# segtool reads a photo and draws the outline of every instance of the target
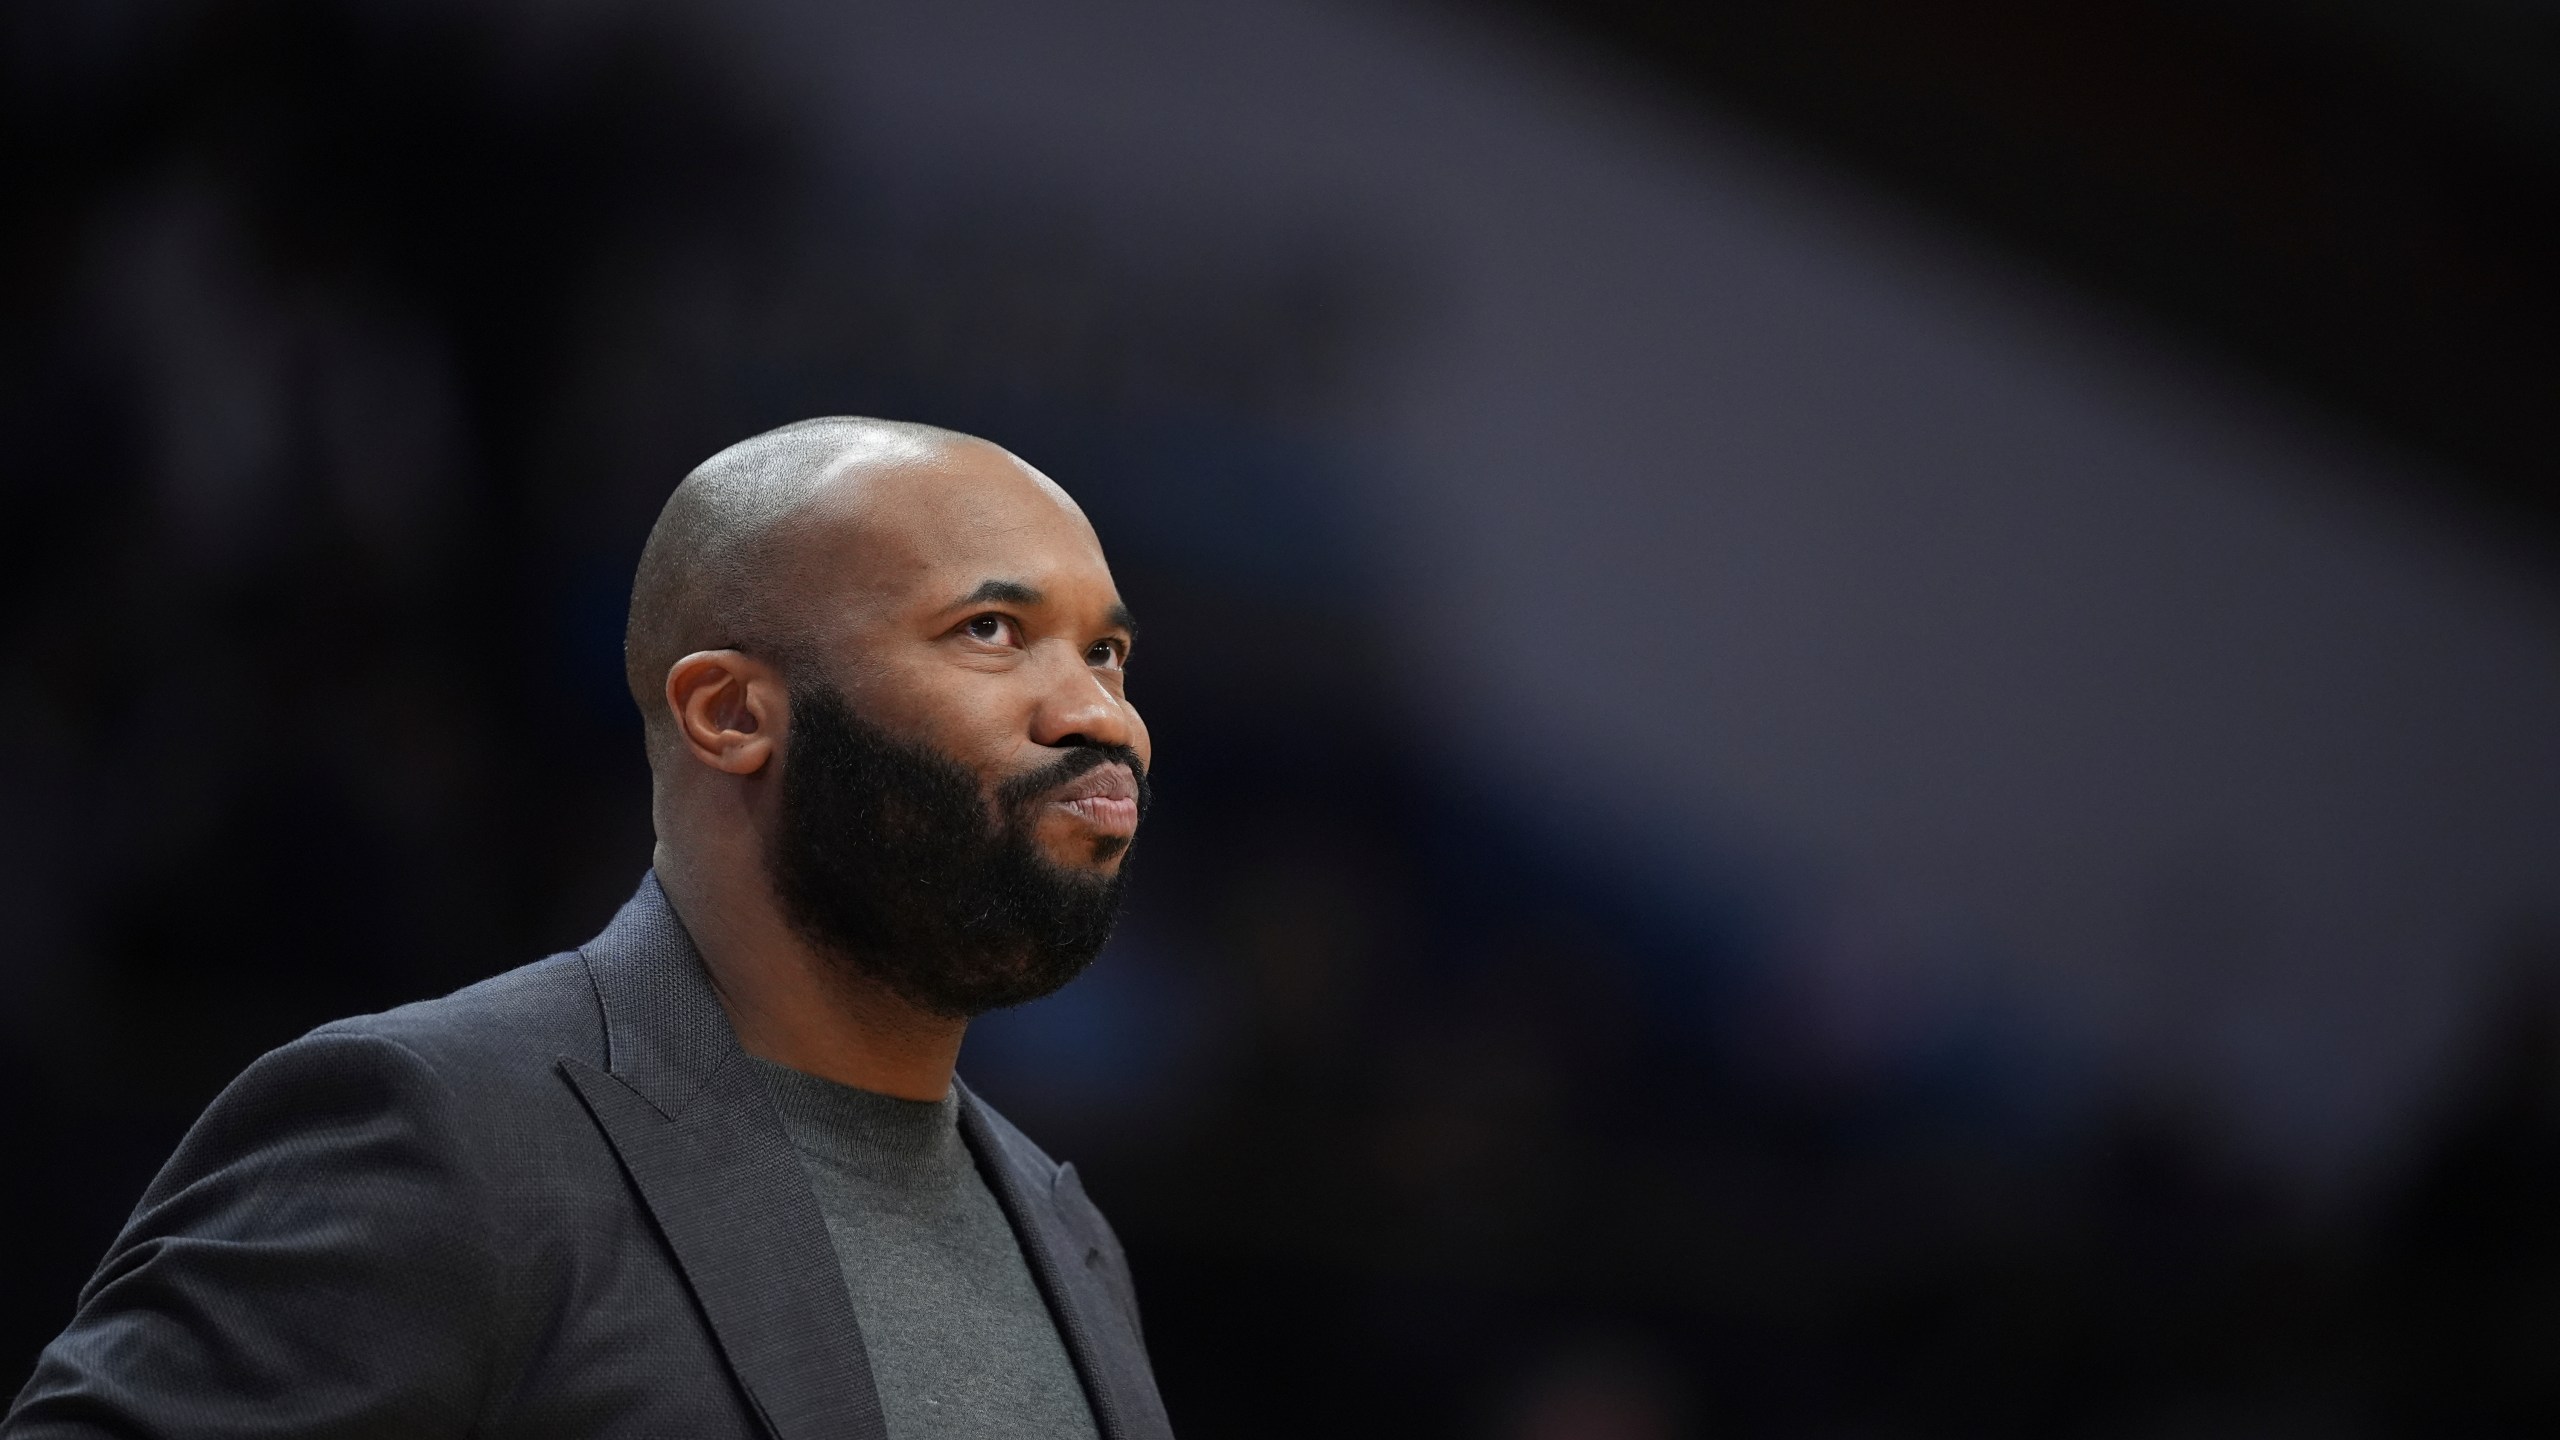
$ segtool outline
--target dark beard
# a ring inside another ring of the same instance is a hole
[[[1099,765],[1118,761],[1137,777],[1139,814],[1144,816],[1149,792],[1143,764],[1126,746],[1078,746],[1039,770],[1004,782],[994,797],[994,816],[976,778],[962,765],[927,748],[903,743],[858,717],[831,687],[795,685],[790,690],[790,730],[779,778],[782,806],[766,865],[789,923],[830,961],[879,982],[915,1006],[942,1017],[963,1018],[1045,997],[1072,980],[1091,963],[1111,933],[1123,890],[1122,875],[1079,875],[1049,861],[1032,833],[1044,796]],[[1106,841],[1097,859],[1119,847]]]

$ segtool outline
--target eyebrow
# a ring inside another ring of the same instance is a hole
[[[1019,581],[990,578],[956,602],[955,606],[990,602],[1028,606],[1038,606],[1046,600],[1044,594],[1034,587]]]
[[[995,603],[1034,607],[1045,603],[1045,594],[1035,587],[1017,580],[988,579],[955,603],[954,607],[984,603]],[[1134,635],[1138,628],[1134,615],[1125,603],[1115,600],[1106,613],[1106,621],[1111,625]]]

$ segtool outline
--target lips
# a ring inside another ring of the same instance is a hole
[[[1138,785],[1132,772],[1121,764],[1105,764],[1096,767],[1049,794],[1046,800],[1109,835],[1133,835],[1137,822]]]
[[[1088,799],[1116,799],[1134,802],[1138,795],[1134,776],[1127,767],[1117,764],[1104,764],[1094,768],[1055,791],[1050,798],[1063,804]]]

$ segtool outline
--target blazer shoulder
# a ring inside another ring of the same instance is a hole
[[[489,1076],[533,1070],[547,1074],[563,1054],[601,1064],[606,1049],[602,1012],[589,971],[578,952],[563,952],[490,978],[438,998],[332,1022],[315,1029],[313,1036],[362,1035],[398,1043],[435,1070]]]

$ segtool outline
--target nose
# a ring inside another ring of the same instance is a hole
[[[1057,641],[1042,645],[1037,670],[1040,693],[1032,721],[1031,740],[1052,747],[1078,743],[1135,747],[1139,724],[1127,700],[1112,691],[1071,643]]]

